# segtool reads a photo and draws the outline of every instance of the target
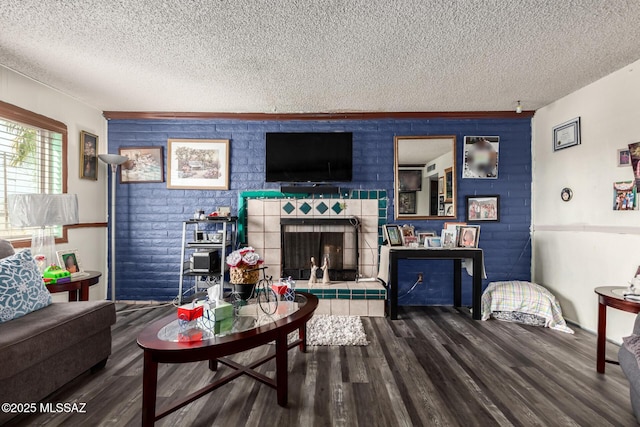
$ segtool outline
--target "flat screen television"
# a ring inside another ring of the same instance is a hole
[[[336,132],[318,133],[306,132],[304,133],[266,133],[265,180],[269,182],[308,182],[312,183],[333,182],[347,182],[352,180],[352,160],[353,156],[352,143],[352,132]]]

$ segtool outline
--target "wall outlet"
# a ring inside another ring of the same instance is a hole
[[[423,273],[421,272],[417,274],[417,283],[422,283],[423,281]]]

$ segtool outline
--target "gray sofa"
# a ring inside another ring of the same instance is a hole
[[[640,369],[637,358],[623,345],[619,348],[618,359],[623,372],[630,384],[630,396],[632,408],[638,422],[640,422]],[[640,335],[640,315],[638,315],[635,320],[633,331],[633,335]]]
[[[111,353],[111,326],[116,321],[115,306],[111,301],[89,301],[56,303],[16,319],[0,324],[0,402],[28,403],[41,401],[62,386],[89,369],[96,370],[105,366],[108,357]],[[19,414],[0,413],[0,424]]]
[[[0,323],[0,403],[37,403],[87,370],[96,370],[104,367],[111,352],[111,326],[116,322],[115,303],[108,301],[85,301],[77,302],[53,303],[17,318]],[[0,239],[0,260],[15,253],[10,242]],[[0,416],[0,425],[19,413],[1,411]]]

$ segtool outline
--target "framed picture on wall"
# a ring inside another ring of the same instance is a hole
[[[178,189],[204,189],[229,190],[229,140],[204,140],[182,139],[168,139],[169,150],[168,157],[168,171],[167,188]]]
[[[472,222],[499,221],[499,202],[500,198],[499,195],[493,195],[489,196],[466,196],[466,222]]]
[[[98,136],[81,130],[80,137],[80,178],[82,179],[97,180],[98,159],[97,155],[98,151]]]
[[[580,133],[580,117],[577,117],[559,125],[553,128],[553,150],[556,151],[581,144]]]
[[[156,147],[123,147],[119,148],[119,154],[127,157],[129,160],[122,164],[119,169],[120,179],[120,183],[151,183],[164,182],[164,166],[163,147],[160,146]]]
[[[498,175],[499,147],[499,136],[464,136],[464,158],[462,178],[487,179],[496,179]]]
[[[618,167],[623,167],[632,165],[631,164],[631,156],[630,151],[627,147],[627,149],[618,149],[617,152],[617,163]]]

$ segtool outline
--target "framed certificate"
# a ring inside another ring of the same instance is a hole
[[[580,137],[580,118],[577,117],[553,128],[553,149],[555,151],[577,145],[581,144]]]

